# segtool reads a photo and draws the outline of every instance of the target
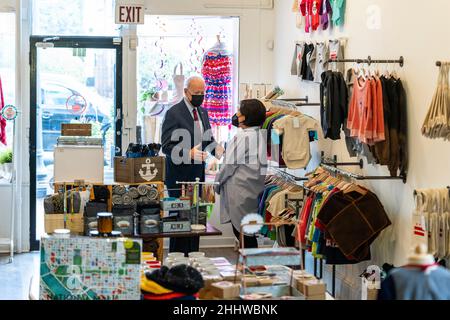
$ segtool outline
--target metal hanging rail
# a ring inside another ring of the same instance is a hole
[[[370,65],[374,63],[380,63],[399,64],[402,68],[404,65],[404,58],[402,55],[399,59],[395,60],[383,59],[374,59],[373,60],[371,56],[367,56],[369,57],[365,59],[329,59],[328,62],[331,63],[336,63],[334,62],[341,63],[347,63],[345,62],[351,63],[366,64]]]
[[[303,102],[308,103],[309,101],[309,97],[307,96],[304,98],[293,98],[279,99],[275,99],[278,100],[286,102]]]
[[[325,158],[322,159],[322,164],[328,165],[329,166],[333,166],[337,167],[342,166],[357,166],[361,168],[359,169],[363,169],[364,167],[364,162],[362,159],[358,162],[337,162],[337,159],[333,160]]]
[[[439,67],[440,67],[444,65],[449,65],[450,63],[450,62],[442,61],[436,61],[436,66]]]
[[[361,181],[366,180],[400,180],[406,183],[407,177],[405,176],[394,177],[390,176],[364,176],[352,173],[349,172],[335,167],[332,167],[326,164],[321,164],[322,167],[327,170],[336,174],[338,174],[350,178]]]
[[[417,196],[418,195],[418,191],[416,190],[414,190],[414,196]],[[449,192],[449,197],[450,195],[450,186],[445,187],[447,188]]]
[[[296,103],[298,104],[294,104],[298,107],[316,106],[321,106],[321,104],[319,103]]]
[[[308,181],[309,179],[305,177],[299,177],[291,174],[284,171],[279,168],[272,167],[269,169],[272,169],[277,172],[275,173],[278,174],[286,178],[295,182]]]

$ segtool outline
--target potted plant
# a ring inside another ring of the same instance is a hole
[[[1,166],[0,175],[4,178],[8,180],[10,180],[12,175],[13,167],[13,155],[12,150],[8,149],[0,153],[0,168]]]

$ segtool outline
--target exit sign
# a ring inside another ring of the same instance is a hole
[[[116,24],[144,24],[145,10],[144,5],[119,4],[116,4]]]

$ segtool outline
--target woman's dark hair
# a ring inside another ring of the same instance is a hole
[[[264,123],[266,119],[266,109],[264,105],[260,100],[254,99],[250,99],[241,101],[240,109],[240,113],[245,116],[245,120],[244,124],[249,127],[261,127]]]

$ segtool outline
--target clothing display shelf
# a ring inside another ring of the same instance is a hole
[[[300,266],[301,270],[304,270],[304,265],[302,257],[302,251],[295,248],[288,247],[284,248],[271,248],[245,249],[244,241],[244,229],[248,226],[265,226],[278,228],[282,226],[289,226],[296,225],[293,223],[260,223],[256,221],[251,221],[247,224],[241,225],[240,232],[240,238],[241,248],[239,251],[239,258],[237,261],[235,277],[235,283],[238,277],[239,264],[241,264],[244,274],[246,267],[257,266]],[[252,293],[263,292],[272,294],[273,297],[283,297],[281,296],[301,297],[301,295],[295,287],[294,272],[291,272],[290,279],[290,283],[287,285],[276,285],[264,287],[258,287],[248,288],[246,284],[245,280],[241,280],[241,296],[244,296],[248,293]]]
[[[404,57],[402,56],[398,59],[394,60],[384,59],[374,59],[373,60],[371,56],[366,57],[368,58],[360,59],[329,59],[329,63],[337,62],[344,63],[368,64],[369,66],[372,64],[399,64],[401,68],[402,67],[404,66]]]
[[[117,185],[128,186],[151,185],[156,186],[159,194],[159,198],[162,199],[164,195],[164,191],[165,183],[163,182],[156,181],[141,183],[136,183],[132,184],[128,183],[119,183],[115,182],[110,184],[94,184],[86,183],[80,180],[81,181],[77,181],[69,183],[57,183],[53,184],[55,193],[61,192],[65,192],[68,190],[74,189],[78,191],[85,191],[89,188],[93,193],[93,188],[90,187],[99,186],[106,186],[108,189],[111,196],[107,202],[107,206],[108,212],[112,212],[112,192],[113,186]],[[163,246],[163,242],[162,237],[155,237],[143,236],[136,234],[132,237],[135,237],[143,239],[144,247],[148,246],[155,241],[158,243],[158,248],[156,254],[157,259],[162,262],[164,251]],[[164,212],[160,211],[161,217],[163,217]],[[70,214],[66,214],[67,218]]]

